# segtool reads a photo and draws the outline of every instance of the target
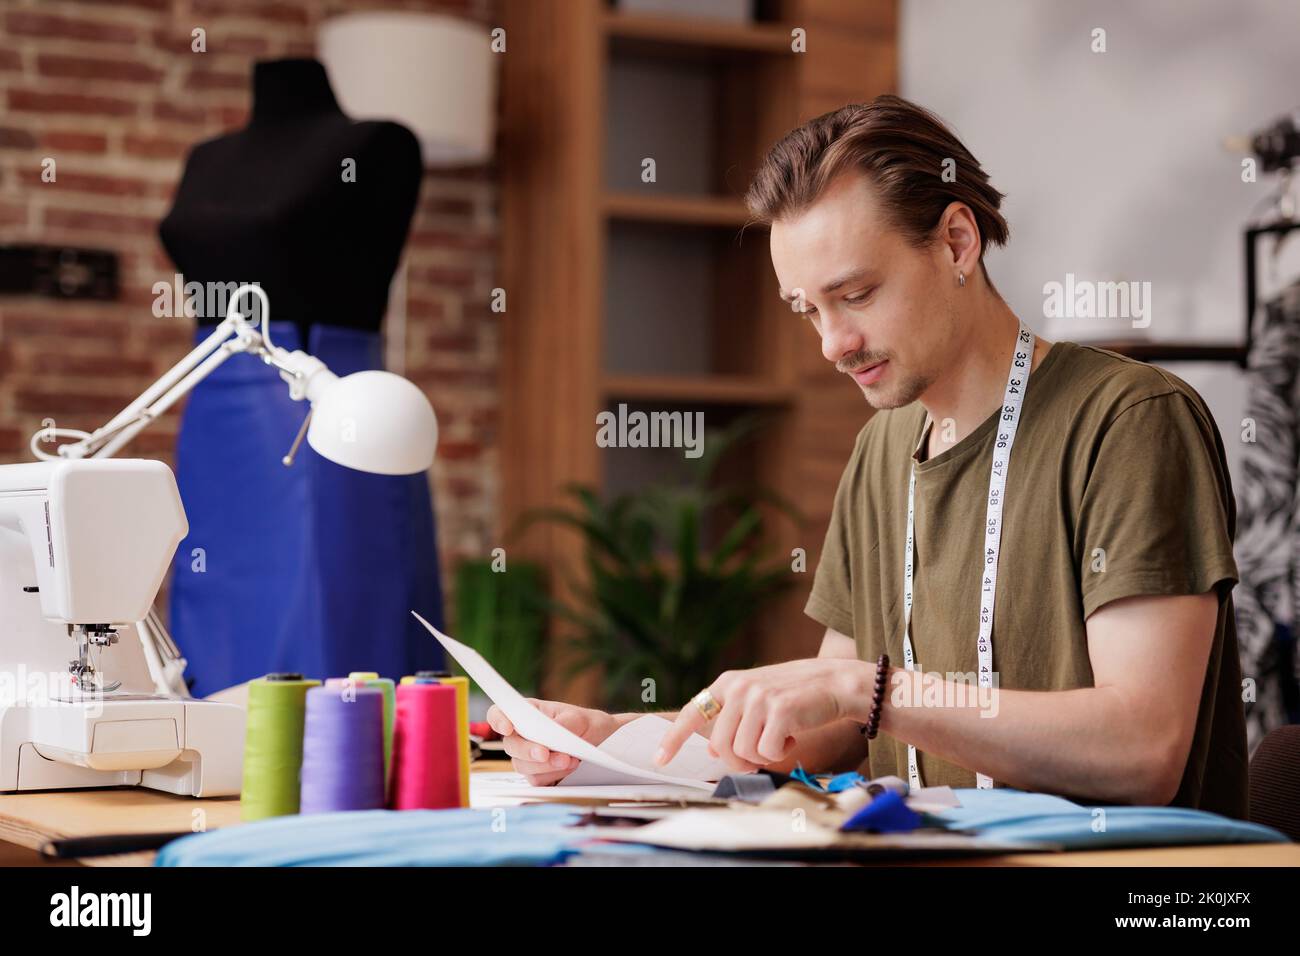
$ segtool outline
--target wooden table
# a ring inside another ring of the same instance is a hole
[[[166,832],[179,832],[235,825],[240,822],[240,803],[237,797],[199,799],[177,796],[143,788],[110,788],[97,790],[46,791],[0,794],[0,840],[17,847],[5,846],[0,861],[8,865],[31,865],[45,862],[38,849],[49,839],[112,834]],[[86,858],[86,864],[104,866],[146,866],[152,863],[154,853],[149,851],[114,856]]]
[[[0,866],[48,864],[37,850],[49,839],[119,833],[185,831],[236,825],[240,822],[239,798],[192,799],[140,788],[103,789],[0,794]],[[1221,845],[1058,853],[1032,853],[942,861],[917,861],[914,865],[1007,866],[1300,866],[1300,844]],[[148,866],[155,855],[150,851],[86,859],[86,864],[102,866]],[[473,766],[476,772],[509,770],[506,761],[481,761]]]

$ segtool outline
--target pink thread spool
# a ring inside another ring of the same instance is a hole
[[[391,806],[394,810],[452,808],[460,806],[458,729],[455,687],[432,683],[399,685],[396,690],[396,712],[393,745],[393,779]]]

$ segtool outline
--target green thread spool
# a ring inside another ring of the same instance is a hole
[[[376,672],[350,672],[349,679],[355,681],[358,686],[370,686],[380,688],[383,694],[383,739],[386,792],[391,785],[392,746],[395,716],[395,685],[393,680],[388,678],[380,678]]]
[[[319,681],[303,679],[301,674],[270,674],[249,682],[246,737],[244,750],[241,816],[244,822],[298,813],[300,804],[300,776],[302,759],[306,693],[310,688],[319,685]]]

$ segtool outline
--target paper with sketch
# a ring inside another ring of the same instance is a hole
[[[613,744],[613,751],[589,743],[538,710],[502,677],[477,651],[440,632],[413,610],[412,615],[436,638],[485,694],[499,707],[521,735],[550,749],[577,757],[583,763],[562,782],[570,786],[573,777],[590,764],[593,768],[582,777],[582,785],[612,785],[632,782],[674,784],[711,792],[715,785],[699,774],[716,772],[705,762],[709,760],[704,740],[696,735],[667,767],[684,775],[675,775],[654,769],[653,757],[662,735],[655,736],[652,724],[637,728],[645,720],[656,720],[665,725],[666,721],[648,715],[627,725],[607,740],[607,745],[623,731],[630,731]],[[726,774],[726,768],[719,763],[717,773]],[[702,749],[706,760],[699,758]]]

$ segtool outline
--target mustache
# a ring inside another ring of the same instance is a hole
[[[847,375],[887,360],[889,355],[860,351],[836,361],[836,370]]]

